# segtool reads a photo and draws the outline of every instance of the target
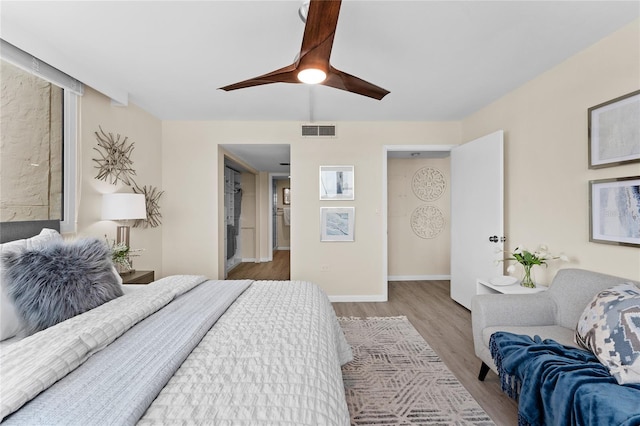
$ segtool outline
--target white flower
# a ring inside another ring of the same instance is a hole
[[[559,257],[560,260],[564,262],[569,262],[569,260],[570,260],[568,256],[564,254],[561,254]]]
[[[525,248],[521,246],[517,246],[513,251],[514,254],[522,254],[522,253],[525,249]]]
[[[507,267],[507,271],[509,274],[514,273],[516,269],[515,265],[511,264],[513,265],[511,265]]]

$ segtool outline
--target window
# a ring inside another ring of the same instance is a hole
[[[0,221],[51,220],[61,220],[61,232],[75,232],[76,190],[76,160],[77,94],[82,92],[82,84],[2,40],[2,59],[0,63],[0,115],[0,169],[2,176],[0,187]]]

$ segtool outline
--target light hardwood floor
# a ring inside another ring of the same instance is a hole
[[[449,281],[406,281],[404,282],[389,282],[389,302],[351,303],[333,303],[337,316],[371,317],[376,316],[406,316],[412,324],[482,407],[497,425],[517,425],[517,404],[501,391],[498,376],[491,371],[483,383],[477,379],[481,362],[474,353],[471,325],[471,316],[469,311],[452,300],[449,295]]]
[[[290,280],[290,250],[275,250],[273,253],[273,261],[259,263],[247,262],[241,263],[230,271],[227,276],[227,279],[242,279],[265,280]]]
[[[469,311],[452,300],[449,295],[449,281],[407,281],[389,283],[389,302],[351,303],[333,303],[337,316],[371,317],[376,316],[406,316],[412,324],[494,421],[499,426],[517,425],[517,404],[501,391],[498,376],[490,371],[484,382],[478,381],[477,377],[481,361],[475,357],[471,329],[471,316]],[[228,274],[228,279],[262,279],[285,280],[289,279],[289,251],[275,251],[273,262],[263,263],[242,263]]]

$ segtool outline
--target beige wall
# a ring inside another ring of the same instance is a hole
[[[291,277],[295,279],[306,279],[317,283],[336,300],[383,300],[386,296],[385,254],[384,237],[387,231],[383,226],[386,208],[383,204],[383,165],[387,160],[383,145],[449,145],[458,144],[460,140],[459,123],[453,122],[432,123],[426,122],[351,122],[338,124],[338,138],[326,140],[312,139],[293,144],[291,149],[292,171],[292,191],[295,196],[292,211]],[[355,174],[355,201],[319,201],[318,186],[319,165],[353,165]],[[320,242],[319,210],[321,206],[355,206],[355,242],[334,243]]]
[[[256,175],[244,171],[241,175],[242,199],[240,220],[241,232],[241,254],[243,262],[256,260],[256,245],[257,241],[256,226],[256,202],[257,198],[256,181]]]
[[[257,186],[256,231],[258,237],[257,248],[257,259],[261,262],[273,260],[269,257],[271,252],[270,250],[271,208],[271,203],[270,192],[271,182],[268,172],[259,172],[257,176]]]
[[[281,209],[285,207],[292,207],[283,205],[283,188],[290,188],[291,183],[289,179],[276,179],[277,205],[278,210],[276,223],[277,241],[277,247],[283,249],[290,248],[290,225],[288,226],[284,224],[283,214]]]
[[[640,163],[594,170],[588,170],[587,108],[640,88],[640,45],[639,20],[627,26],[462,121],[462,140],[467,141],[500,129],[505,130],[505,194],[507,246],[511,249],[520,244],[533,248],[541,243],[546,243],[552,252],[564,252],[572,258],[572,265],[553,264],[547,269],[542,268],[535,273],[547,283],[559,267],[574,266],[640,280],[640,252],[638,248],[614,246],[589,242],[589,209],[588,180],[640,175]]]
[[[315,281],[332,296],[381,298],[387,293],[383,271],[383,213],[383,164],[387,160],[382,146],[397,144],[457,144],[460,139],[459,122],[432,123],[401,122],[383,123],[338,123],[338,138],[300,138],[300,122],[178,122],[164,121],[163,125],[163,187],[167,193],[163,232],[164,255],[163,264],[165,274],[195,273],[221,277],[224,271],[219,262],[221,250],[220,172],[223,162],[220,144],[247,143],[291,143],[291,188],[295,198],[292,204],[291,245],[291,278]],[[319,165],[355,165],[355,201],[320,202],[318,191]],[[356,206],[356,241],[345,243],[320,243],[320,206]],[[268,195],[258,198],[258,227],[268,229]],[[268,184],[268,174],[259,173],[259,188]],[[188,251],[169,252],[170,246],[191,247]]]
[[[155,186],[162,189],[161,121],[134,105],[124,107],[112,105],[110,99],[85,86],[85,93],[80,102],[80,126],[78,155],[80,156],[80,195],[78,217],[78,236],[93,236],[101,238],[106,234],[109,239],[115,239],[116,222],[101,220],[101,194],[113,192],[133,192],[130,188],[120,183],[116,186],[104,181],[95,179],[97,172],[94,160],[99,154],[92,148],[97,147],[95,133],[100,125],[104,131],[128,137],[135,145],[130,157],[133,162],[133,168],[136,172],[134,179],[140,187],[147,185]],[[133,258],[133,267],[142,270],[155,270],[156,278],[162,276],[162,225],[155,228],[131,228],[131,246],[135,249],[145,249],[141,256]],[[160,212],[164,217],[167,204],[164,194],[160,199]]]
[[[450,274],[450,158],[431,158],[409,159],[389,158],[388,163],[388,275],[391,280],[446,279]],[[421,238],[413,232],[410,221],[412,214],[417,207],[426,205],[436,206],[442,213],[445,219],[445,226],[442,232],[433,238],[427,239]],[[415,195],[412,189],[412,181],[415,173],[425,166],[439,170],[444,175],[446,182],[445,190],[439,198],[433,201],[423,201]]]

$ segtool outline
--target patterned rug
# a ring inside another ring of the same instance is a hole
[[[494,425],[490,418],[405,317],[338,318],[344,333],[353,350],[354,360],[342,368],[346,395],[352,425]]]

